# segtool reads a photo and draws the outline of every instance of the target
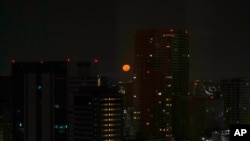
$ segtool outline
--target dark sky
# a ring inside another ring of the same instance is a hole
[[[246,77],[250,76],[250,66],[247,61],[250,61],[249,34],[250,29],[248,20],[249,6],[246,2],[227,1],[221,2],[205,0],[201,1],[169,0],[158,0],[150,1],[136,0],[117,1],[113,0],[107,1],[90,1],[92,0],[59,2],[43,1],[44,2],[24,1],[10,2],[6,0],[0,2],[1,11],[0,16],[0,72],[5,74],[10,72],[10,60],[13,58],[24,61],[39,61],[40,59],[49,60],[63,60],[69,57],[73,60],[90,60],[94,58],[99,58],[100,62],[100,70],[103,75],[107,75],[113,77],[119,77],[122,63],[133,63],[133,30],[139,28],[186,28],[190,30],[190,52],[191,50],[190,75],[190,79],[218,79],[228,77],[235,77],[239,76]]]

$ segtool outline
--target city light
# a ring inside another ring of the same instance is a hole
[[[13,59],[12,58],[11,63],[15,63],[16,61],[17,60]]]
[[[41,84],[40,86],[39,84],[37,87],[37,90],[41,90],[42,88]]]
[[[45,62],[42,60],[40,60],[40,64],[43,64]]]
[[[95,63],[99,63],[99,61],[96,57],[93,61]]]
[[[71,62],[71,60],[72,59],[68,58],[67,57],[66,62]]]

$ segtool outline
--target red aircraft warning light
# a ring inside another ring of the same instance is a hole
[[[71,60],[72,59],[68,58],[67,57],[66,62],[71,62]]]
[[[12,58],[11,63],[15,63],[16,61],[17,60],[13,59]]]
[[[98,63],[99,61],[96,57],[94,60],[94,63]]]
[[[43,64],[45,62],[42,60],[40,60],[40,64]]]

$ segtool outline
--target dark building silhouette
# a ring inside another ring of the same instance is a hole
[[[134,69],[136,77],[135,82],[137,95],[135,96],[137,99],[140,112],[140,125],[141,131],[146,138],[165,138],[169,139],[173,137],[178,137],[185,133],[186,126],[185,107],[181,100],[181,96],[188,94],[189,82],[189,34],[187,30],[163,29],[135,30],[135,56]]]
[[[222,87],[221,85],[222,92],[224,99],[224,108],[225,124],[225,128],[229,129],[229,126],[232,124],[250,124],[250,101],[249,97],[250,89],[250,79],[246,78],[231,78],[233,79],[222,80]]]
[[[67,139],[68,122],[67,121],[67,62],[48,62],[44,61],[36,62],[14,62],[13,60],[12,65],[13,95],[12,116],[13,127],[12,125],[13,134],[13,141],[66,141]]]
[[[0,76],[0,140],[3,141],[11,141],[11,123],[12,125],[11,118],[11,97],[12,85],[11,76]]]
[[[205,100],[203,104],[205,107],[206,108],[202,111],[205,111],[206,120],[207,126],[203,126],[204,128],[212,132],[213,131],[219,131],[223,129],[224,127],[224,101],[223,96],[221,92],[221,81],[205,81],[195,80],[193,83],[193,88],[192,88],[194,97],[199,97]]]
[[[12,130],[13,140],[28,141],[68,141],[72,134],[73,127],[70,127],[71,121],[71,117],[69,113],[72,112],[72,108],[74,95],[78,91],[78,87],[84,84],[101,86],[103,82],[107,82],[105,78],[98,75],[98,60],[94,58],[93,62],[87,61],[72,61],[69,57],[64,61],[54,61],[56,62],[42,60],[38,62],[20,62],[12,60],[12,101]]]

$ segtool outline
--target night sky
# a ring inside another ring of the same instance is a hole
[[[190,51],[191,55],[190,68],[190,79],[219,79],[229,77],[250,77],[250,66],[248,63],[250,60],[250,45],[249,40],[250,24],[248,20],[249,6],[246,2],[227,1],[223,2],[205,0],[201,1],[190,1],[180,0],[177,2],[173,0],[156,0],[152,1],[134,0],[118,1],[112,0],[108,1],[89,1],[91,0],[78,1],[52,2],[47,0],[42,2],[24,1],[9,2],[8,0],[1,0],[0,6],[0,74],[10,74],[10,60],[14,58],[19,61],[59,60],[65,60],[68,56],[73,60],[91,60],[97,57],[100,61],[100,70],[101,74],[114,78],[119,78],[122,64],[127,63],[133,64],[133,30],[147,28],[186,28],[190,30]]]

